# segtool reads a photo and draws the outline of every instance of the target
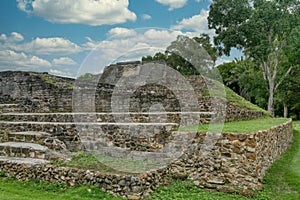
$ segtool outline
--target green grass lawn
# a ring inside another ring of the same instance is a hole
[[[258,131],[261,130],[265,130],[277,125],[288,121],[290,119],[282,118],[271,118],[267,117],[267,118],[258,119],[245,121],[229,122],[222,124],[217,123],[215,124],[205,124],[186,127],[183,127],[178,130],[181,131],[196,131],[203,132],[215,130],[221,130],[216,127],[222,127],[223,126],[222,132],[238,133]]]
[[[267,172],[264,181],[264,187],[263,191],[257,192],[257,196],[253,198],[249,198],[235,194],[228,194],[196,188],[191,181],[174,181],[174,183],[167,187],[160,188],[153,193],[149,199],[162,199],[171,200],[175,199],[202,200],[244,200],[242,199],[263,200],[273,199],[280,200],[300,200],[300,122],[294,122],[294,140],[290,148],[282,155],[281,159],[277,160]],[[88,186],[69,188],[63,185],[45,183],[37,181],[30,181],[20,182],[10,178],[0,177],[0,200],[43,200],[80,199],[85,200],[101,199],[114,200],[121,199],[107,194],[94,187]]]

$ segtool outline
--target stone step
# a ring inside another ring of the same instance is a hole
[[[153,143],[158,143],[156,142],[164,143],[165,137],[170,131],[175,130],[179,125],[175,123],[102,123],[95,123],[83,122],[79,123],[73,122],[27,122],[0,121],[0,130],[6,130],[6,132],[13,132],[36,131],[46,132],[52,135],[52,137],[61,141],[65,144],[68,150],[73,151],[77,151],[82,149],[81,140],[90,141],[101,140],[104,138],[108,138],[110,142],[117,146],[124,147],[132,146],[133,143],[138,148],[146,145],[142,145],[146,143],[148,147]],[[5,138],[5,134],[0,134],[0,138]]]
[[[2,113],[0,116],[0,120],[9,121],[25,121],[48,122],[109,122],[124,122],[147,123],[155,122],[166,123],[180,123],[180,120],[183,119],[196,119],[200,120],[200,123],[204,123],[208,121],[212,118],[213,113],[209,112],[145,112],[137,113],[133,112],[129,113],[95,113],[92,112],[88,113]]]
[[[21,121],[0,121],[0,130],[4,130],[12,132],[28,132],[26,131],[33,132],[47,132],[53,136],[57,136],[62,134],[69,135],[73,135],[79,132],[94,132],[93,130],[99,133],[99,129],[110,131],[114,131],[115,129],[119,129],[131,131],[134,130],[141,130],[148,131],[156,129],[157,131],[165,129],[170,130],[178,126],[177,123],[124,123],[100,122],[96,123],[88,122],[43,122]]]
[[[16,122],[4,121],[0,121],[0,130],[6,130],[6,132],[13,131],[19,132],[28,131],[38,131],[50,133],[53,137],[61,141],[65,144],[68,149],[72,151],[78,148],[81,144],[81,139],[85,140],[94,141],[100,139],[104,137],[107,138],[117,146],[131,146],[130,141],[140,147],[144,145],[141,144],[147,142],[149,146],[157,140],[161,140],[158,138],[164,138],[164,135],[169,133],[170,131],[175,130],[178,124],[174,123],[102,123],[93,123],[81,122],[79,123],[69,122]],[[142,136],[144,138],[140,140],[138,138]]]
[[[16,157],[25,158],[34,158],[41,159],[50,160],[50,152],[48,148],[44,146],[37,144],[32,143],[14,142],[7,142],[3,143],[0,143],[0,156]]]
[[[35,165],[42,164],[46,164],[50,163],[50,161],[42,159],[30,158],[11,157],[5,156],[0,156],[0,163],[5,162],[9,163],[24,164],[32,166]]]
[[[24,111],[20,106],[19,104],[0,104],[0,111],[4,113],[13,113],[22,112]]]
[[[43,139],[44,141],[46,138],[51,136],[51,134],[44,132],[27,131],[25,132],[11,132],[7,134],[7,137],[2,139],[2,142],[19,142],[36,143],[41,144]]]

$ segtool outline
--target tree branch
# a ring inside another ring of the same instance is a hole
[[[278,83],[276,85],[274,91],[276,91],[276,90],[280,85],[283,81],[286,76],[290,73],[294,66],[293,64],[286,72],[284,75],[285,76],[282,76]]]

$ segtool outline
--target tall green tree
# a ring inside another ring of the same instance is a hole
[[[179,35],[176,40],[169,45],[164,53],[158,52],[153,56],[146,56],[142,58],[142,61],[165,60],[168,63],[175,69],[184,75],[196,75],[200,73],[203,75],[208,71],[202,71],[209,67],[214,66],[216,61],[218,57],[217,48],[214,47],[210,41],[210,36],[206,34],[202,34],[198,37],[190,38],[186,36]]]
[[[283,106],[283,112],[279,113],[282,114],[286,117],[292,117],[299,120],[300,116],[300,78],[299,80],[300,74],[300,65],[296,65],[291,72],[291,75],[284,80],[278,89],[276,97],[277,103],[278,101],[277,108],[282,109]]]
[[[218,53],[217,51],[218,49],[214,46],[213,45],[210,40],[211,40],[210,36],[208,34],[204,34],[204,33],[202,34],[198,37],[194,37],[193,39],[198,43],[206,50],[209,55],[211,59],[212,60],[213,60],[215,66],[215,63],[218,57]]]
[[[241,96],[242,96],[249,101],[261,107],[262,108],[266,109],[267,105],[266,98],[267,100],[267,95],[266,95],[268,91],[266,82],[263,79],[262,73],[260,68],[254,63],[249,59],[237,60],[227,63],[222,64],[217,67],[222,77],[224,84],[231,89]]]
[[[268,84],[268,111],[274,116],[274,94],[282,82],[289,74],[295,65],[291,61],[289,66],[283,70],[281,62],[286,56],[285,51],[296,27],[299,27],[299,0],[214,0],[211,5],[208,18],[209,28],[215,29],[216,36],[214,38],[214,43],[218,46],[218,50],[224,54],[229,55],[232,48],[243,50],[244,54],[251,58],[260,65],[263,76]],[[286,71],[279,76],[280,71]]]

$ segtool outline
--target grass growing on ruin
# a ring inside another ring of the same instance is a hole
[[[117,158],[108,156],[100,155],[96,155],[97,159],[103,163],[110,163],[109,166],[111,166],[115,169],[117,169],[122,172],[127,172],[135,174],[142,173],[149,170],[161,167],[163,166],[159,163],[147,161],[143,161],[130,159],[122,158]]]
[[[200,189],[194,186],[193,182],[177,180],[172,184],[166,187],[162,187],[155,191],[147,200],[173,199],[206,200],[290,200],[300,199],[300,122],[294,122],[294,140],[290,148],[282,155],[281,159],[277,160],[267,172],[263,184],[263,191],[257,192],[255,197],[246,197],[236,194],[230,194],[222,193],[210,190]],[[78,200],[94,200],[98,199],[115,200],[123,199],[118,197],[114,197],[104,192],[97,188],[89,186],[85,186],[69,188],[61,184],[51,184],[38,181],[27,181],[21,182],[10,178],[0,177],[0,200],[59,200],[63,199]]]
[[[250,109],[248,110],[260,111],[264,113],[266,117],[267,116],[270,116],[269,112],[268,112],[265,110],[254,104],[253,104],[237,94],[232,90],[229,88],[225,86],[226,96],[227,101],[233,104],[238,107],[245,108]]]
[[[223,99],[240,108],[245,108],[250,110],[259,111],[263,112],[265,116],[270,116],[270,114],[265,110],[254,104],[253,104],[237,94],[232,90],[218,81],[214,80],[210,80],[213,82],[214,86],[208,90],[207,88],[204,92],[204,96],[207,97],[217,97]],[[224,89],[225,91],[226,94],[224,94]]]
[[[213,132],[215,130],[217,131],[222,130],[222,132],[238,133],[251,132],[268,129],[272,127],[288,121],[290,119],[284,118],[260,118],[262,119],[258,119],[245,121],[227,122],[223,124],[215,123],[217,124],[205,124],[186,127],[183,127],[178,130],[181,131],[192,131],[205,132],[209,131]]]
[[[117,173],[119,172],[105,165],[100,162],[96,158],[93,154],[89,153],[78,152],[78,153],[73,156],[71,160],[72,161],[66,161],[52,162],[53,165],[59,166],[74,167],[82,169],[87,170],[99,171],[105,173]]]
[[[123,174],[125,173],[136,174],[144,172],[148,170],[156,168],[161,167],[161,164],[153,162],[145,161],[141,161],[123,158],[118,158],[107,156],[94,154],[90,153],[78,152],[77,154],[72,157],[71,161],[52,162],[52,164],[56,165],[57,166],[61,166],[74,167],[86,170],[98,171],[104,173],[114,173]],[[109,163],[109,165],[105,165],[105,163]]]

